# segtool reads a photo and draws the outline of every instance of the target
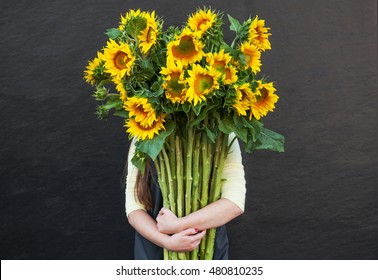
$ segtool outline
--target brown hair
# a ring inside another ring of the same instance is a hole
[[[146,165],[145,171],[143,175],[139,170],[138,172],[136,180],[136,189],[135,187],[136,196],[138,199],[140,203],[144,205],[147,211],[151,211],[153,207],[151,189],[150,185],[151,183],[151,164],[149,160]]]

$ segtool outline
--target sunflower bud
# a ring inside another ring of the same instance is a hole
[[[100,101],[105,100],[105,99],[107,96],[109,92],[109,91],[106,87],[102,86],[99,87],[98,88],[97,86],[96,91],[95,90],[93,97],[94,95],[95,99]]]
[[[96,111],[95,113],[98,119],[101,120],[107,119],[109,114],[109,110],[103,106],[102,105],[98,105],[100,106],[97,106]]]

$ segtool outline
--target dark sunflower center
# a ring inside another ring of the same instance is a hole
[[[149,43],[151,39],[152,33],[152,28],[150,27],[148,27],[146,39],[146,42]]]
[[[142,105],[138,105],[134,107],[134,112],[135,110],[136,115],[146,115],[146,113]]]
[[[248,52],[249,53],[245,53],[244,55],[246,63],[249,64],[251,62],[252,58],[252,54]]]
[[[180,95],[185,87],[183,84],[179,83],[179,79],[180,75],[179,73],[172,73],[171,75],[171,79],[168,84],[170,91],[170,93],[176,95]]]
[[[118,51],[114,57],[114,65],[119,69],[124,69],[127,67],[127,63],[131,60],[130,59],[127,54],[121,51]]]
[[[261,95],[257,95],[256,98],[257,102],[264,102],[268,95],[268,91],[264,88],[260,90]]]
[[[195,45],[191,36],[183,36],[180,41],[179,45],[177,46],[173,46],[172,48],[172,52],[174,56],[179,58],[190,57],[196,54],[196,50]]]
[[[225,63],[222,61],[216,61],[215,63],[214,61],[213,67],[219,72],[223,74],[227,74],[226,73]]]
[[[155,120],[150,126],[146,125],[148,126],[145,126],[138,122],[135,122],[136,125],[140,130],[145,131],[149,131],[153,129],[157,126],[157,122]]]
[[[214,82],[213,77],[212,77],[208,75],[198,75],[198,76],[195,81],[194,87],[197,94],[201,94],[212,87]]]

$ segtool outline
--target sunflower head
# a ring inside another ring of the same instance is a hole
[[[160,27],[158,22],[155,16],[155,11],[151,12],[153,13],[147,13],[147,12],[142,15],[145,18],[146,22],[146,28],[142,30],[138,36],[139,42],[139,46],[141,49],[142,53],[147,53],[150,49],[151,47],[155,45],[157,41],[157,37]]]
[[[236,95],[235,102],[232,106],[236,111],[239,115],[247,116],[247,111],[251,109],[251,104],[256,100],[252,91],[249,83],[245,83],[241,85],[235,85],[234,88],[236,92]]]
[[[194,64],[191,70],[188,71],[189,75],[188,82],[189,87],[186,94],[187,96],[187,100],[195,105],[202,102],[206,100],[206,96],[218,89],[219,89],[219,85],[218,80],[220,77],[220,73],[215,70],[214,68],[210,68],[206,69],[200,66],[201,65]]]
[[[128,127],[127,131],[130,135],[132,137],[136,137],[138,141],[139,140],[144,140],[153,138],[155,134],[158,135],[161,130],[165,130],[164,124],[165,118],[164,120],[164,115],[161,115],[153,122],[149,125],[144,125],[136,120],[135,118],[130,118],[125,121],[125,127]]]
[[[238,78],[236,74],[236,68],[230,65],[230,62],[232,58],[228,53],[224,53],[224,50],[219,51],[221,52],[215,53],[208,53],[206,56],[206,62],[213,68],[218,72],[221,74],[223,83],[226,85],[231,84],[236,82]]]
[[[130,75],[135,59],[135,57],[132,52],[128,44],[122,42],[118,44],[115,40],[110,39],[107,44],[106,48],[104,49],[105,71],[109,73],[113,77],[117,77],[117,79],[122,79],[126,75]]]
[[[84,78],[87,83],[94,85],[100,81],[104,78],[104,66],[103,55],[101,52],[97,52],[97,57],[96,57],[91,61],[89,63],[84,72]]]
[[[252,116],[258,120],[262,117],[267,116],[265,115],[269,112],[273,112],[275,107],[275,103],[278,101],[279,97],[274,93],[276,90],[272,82],[270,83],[263,83],[262,81],[258,81],[257,84],[258,84],[256,90],[254,94],[255,98],[255,100],[252,104],[252,108],[250,116],[251,120]]]
[[[246,42],[241,45],[240,49],[243,53],[246,64],[246,68],[251,67],[252,72],[256,74],[258,72],[260,72],[261,68],[261,53],[257,48],[256,46],[249,43],[250,42]]]
[[[249,29],[249,39],[250,43],[256,46],[258,50],[263,51],[271,49],[271,45],[268,37],[272,34],[268,32],[271,28],[265,27],[265,20],[259,19],[257,15],[251,23]]]
[[[125,110],[129,112],[129,118],[133,117],[137,123],[138,122],[141,125],[147,127],[152,125],[157,119],[155,110],[153,109],[151,104],[149,103],[147,98],[133,97],[129,97],[124,104],[124,106]]]
[[[174,103],[178,103],[183,104],[186,100],[186,82],[184,78],[184,71],[182,63],[179,61],[173,62],[175,61],[169,61],[167,67],[163,67],[160,73],[165,75],[163,86],[165,90],[165,94],[166,98],[170,100]]]
[[[199,32],[200,36],[201,36],[212,27],[216,21],[217,17],[217,14],[212,11],[210,10],[212,9],[200,9],[189,17],[187,23],[189,28],[195,32]]]
[[[180,60],[184,66],[191,64],[198,61],[202,58],[204,54],[203,50],[203,45],[199,39],[199,33],[193,32],[189,29],[185,28],[180,35],[176,36],[175,40],[168,43],[167,48],[167,57],[168,61],[173,60],[175,61]]]

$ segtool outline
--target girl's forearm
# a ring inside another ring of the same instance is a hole
[[[166,248],[169,235],[159,232],[155,220],[150,216],[143,210],[139,209],[131,212],[128,216],[128,220],[131,226],[139,233],[145,238],[162,248]]]
[[[212,203],[199,210],[196,211],[184,217],[178,219],[178,226],[177,231],[181,231],[187,228],[196,228],[200,230],[204,230],[221,226],[227,223],[238,216],[242,214],[243,212],[236,204],[225,198],[222,198]]]

